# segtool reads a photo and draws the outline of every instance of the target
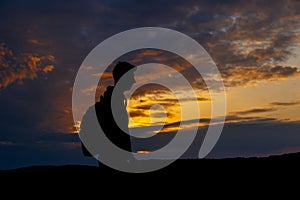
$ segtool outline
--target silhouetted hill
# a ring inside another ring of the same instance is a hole
[[[193,159],[189,160],[178,160],[165,168],[152,172],[140,174],[132,174],[114,171],[103,173],[96,167],[92,166],[74,165],[52,166],[34,166],[21,168],[10,170],[0,170],[0,174],[1,178],[25,178],[53,178],[66,179],[73,178],[80,179],[82,178],[90,180],[97,178],[115,176],[145,177],[164,176],[180,176],[190,178],[209,176],[224,178],[240,177],[249,178],[259,177],[271,178],[275,175],[278,177],[287,177],[300,178],[300,174],[299,170],[300,164],[300,153],[294,153],[292,154],[286,154],[277,156],[273,156],[261,158],[239,158],[217,159],[205,159],[197,160]]]

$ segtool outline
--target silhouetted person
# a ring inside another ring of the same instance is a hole
[[[131,144],[130,135],[126,134],[129,132],[128,128],[128,124],[129,120],[128,115],[126,108],[126,99],[123,93],[131,88],[135,81],[133,72],[129,72],[129,76],[127,76],[125,81],[120,86],[120,92],[115,94],[115,98],[114,105],[112,105],[112,94],[114,90],[114,86],[108,86],[104,94],[100,97],[100,101],[95,103],[95,105],[91,106],[83,117],[80,127],[81,131],[88,130],[89,120],[89,116],[91,112],[91,109],[95,109],[98,121],[103,131],[108,139],[114,144],[120,148],[127,151],[132,152]],[[129,71],[135,67],[129,63],[124,62],[117,63],[112,72],[113,77],[114,81],[114,85],[116,85],[122,76]],[[113,107],[117,111],[118,117],[122,120],[118,122],[122,128],[123,127],[124,131],[123,132],[114,119],[111,108]],[[92,156],[88,150],[87,150],[82,143],[82,148],[84,156]],[[100,167],[105,171],[109,168],[105,166],[98,162]]]

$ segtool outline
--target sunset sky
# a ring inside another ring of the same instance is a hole
[[[218,143],[208,156],[212,158],[266,156],[300,151],[300,1],[295,0],[261,1],[222,1],[218,0],[196,1],[189,0],[185,1],[175,0],[170,1],[114,0],[60,1],[33,1],[10,0],[0,2],[0,165],[0,169],[6,169],[34,165],[84,164],[95,165],[95,161],[82,155],[76,127],[81,121],[74,123],[72,113],[72,94],[74,81],[79,68],[90,51],[107,38],[128,29],[143,27],[162,27],[179,31],[194,39],[205,48],[220,71],[226,90],[227,103],[226,120],[223,132]],[[130,126],[133,132],[140,136],[160,134],[162,139],[143,144],[134,144],[136,150],[142,149],[151,151],[165,142],[164,135],[172,134],[178,129],[178,122],[182,120],[184,129],[188,135],[191,130],[199,127],[199,134],[185,156],[191,158],[197,155],[211,117],[211,103],[218,100],[219,90],[213,91],[215,99],[211,99],[203,80],[186,60],[169,52],[152,49],[144,49],[131,52],[115,60],[126,60],[137,66],[149,63],[160,63],[156,66],[135,74],[137,83],[160,80],[175,81],[177,76],[166,70],[158,70],[159,64],[169,66],[181,74],[189,81],[196,92],[201,116],[195,115],[194,101],[185,88],[176,83],[176,92],[183,101],[183,105],[179,105],[175,95],[167,88],[157,85],[145,85],[134,92],[128,102],[127,109],[131,117]],[[96,100],[106,87],[113,83],[111,75],[112,63],[103,74],[96,74],[99,66],[93,65],[83,66],[95,78],[100,78]],[[95,92],[95,87],[82,89],[82,96]],[[181,108],[189,111],[188,115],[181,116]],[[158,133],[164,123],[164,128]]]

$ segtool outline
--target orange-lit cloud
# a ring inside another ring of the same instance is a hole
[[[219,3],[216,7],[214,3],[194,2],[188,2],[178,4],[172,3],[167,5],[170,13],[166,13],[165,10],[156,13],[147,20],[155,20],[159,19],[158,24],[163,24],[167,27],[172,28],[183,32],[197,40],[200,44],[204,46],[216,62],[222,74],[225,83],[227,87],[255,85],[260,81],[284,80],[299,74],[296,67],[281,64],[293,53],[291,47],[299,42],[299,34],[296,28],[299,24],[299,15],[294,2],[290,1],[286,2],[287,6],[282,7],[279,2],[268,6],[255,1],[248,1],[247,6],[237,3]],[[130,59],[126,59],[134,64],[138,64],[150,62],[156,62],[165,64],[172,67],[180,72],[192,83],[193,87],[200,89],[205,89],[205,84],[189,64],[177,56],[170,53],[157,50],[146,50],[137,53]],[[135,95],[140,98],[134,102],[136,106],[130,110],[133,116],[145,117],[145,109],[154,103],[161,103],[169,112],[174,113],[169,116],[175,116],[176,112],[171,110],[171,108],[177,108],[176,98],[172,98],[161,90],[150,86],[140,90]],[[104,90],[107,84],[112,84],[111,74],[109,70],[102,75],[102,85],[97,88],[87,88],[84,92],[88,93],[97,89],[99,96]],[[53,65],[45,65],[44,69],[39,72],[47,73],[53,70]],[[28,39],[29,43],[42,46],[44,42],[34,39]],[[20,78],[10,78],[11,82],[22,80],[27,77],[31,78],[32,76],[27,75]],[[144,78],[148,76],[155,80],[159,74],[160,73],[144,75]],[[138,13],[134,14],[128,12],[124,17],[139,17]],[[207,100],[209,103],[209,98],[198,97],[198,101]],[[117,12],[117,8],[112,9],[107,5],[111,13]],[[94,66],[88,66],[85,70],[93,70]],[[151,99],[155,94],[160,100]],[[94,30],[87,24],[86,30]],[[83,24],[85,24],[85,15],[81,19]],[[56,101],[67,101],[67,97]],[[89,39],[93,38],[91,31]],[[183,100],[189,102],[189,97]],[[76,44],[72,40],[69,44]],[[93,76],[100,76],[94,72]],[[147,6],[141,8],[147,10]],[[175,11],[178,15],[172,15]],[[105,14],[109,16],[110,12]],[[112,19],[107,17],[106,20]],[[283,12],[275,12],[279,10]],[[11,83],[7,83],[5,87]]]
[[[41,70],[45,73],[51,72],[54,68],[54,66],[52,65],[48,65],[46,66]]]
[[[28,42],[32,44],[40,46],[44,46],[46,44],[36,39],[28,39]]]
[[[135,153],[140,154],[147,154],[151,153],[151,151],[145,150],[139,150]]]
[[[163,86],[155,84],[145,85],[136,90],[131,97],[130,101],[128,103],[128,111],[131,118],[134,123],[140,125],[144,126],[146,125],[150,125],[152,119],[152,123],[170,123],[176,121],[180,119],[180,107],[175,95],[168,89]],[[159,105],[162,107],[155,107],[155,105]],[[151,88],[149,91],[149,86]]]
[[[55,67],[51,64],[46,63],[51,63],[55,60],[54,56],[50,55],[41,56],[37,54],[22,53],[16,55],[2,43],[0,43],[0,70],[1,68],[0,75],[0,90],[5,88],[16,81],[18,81],[18,83],[22,83],[23,80],[27,78],[31,79],[35,79],[40,74],[46,74],[52,71]]]
[[[262,40],[256,41],[245,38],[239,42],[235,41],[232,44],[232,52],[228,51],[223,52],[229,57],[224,59],[224,65],[218,63],[224,82],[227,87],[244,86],[252,86],[261,81],[268,81],[283,80],[300,75],[297,66],[290,66],[276,65],[276,63],[284,58],[279,56],[279,51],[273,52],[265,52],[264,47],[272,44],[272,42]],[[131,98],[131,104],[128,108],[129,113],[135,123],[140,125],[147,126],[151,124],[149,108],[154,104],[159,104],[163,106],[167,112],[167,118],[166,123],[171,123],[176,121],[180,118],[178,110],[180,107],[176,98],[170,98],[170,92],[165,88],[151,84],[147,84],[135,91]],[[161,63],[169,66],[183,74],[196,90],[207,91],[205,82],[203,80],[191,65],[181,58],[171,53],[160,50],[149,50],[138,51],[130,55],[128,59],[120,58],[120,60],[128,60],[133,64],[138,65],[150,62]],[[230,113],[237,115],[243,115],[256,114],[274,111],[278,108],[258,108],[248,109]],[[148,80],[155,80],[161,78],[163,71],[158,71],[153,73],[145,74],[140,77],[136,77],[139,81]],[[156,113],[151,115],[158,121],[164,121],[162,117],[164,113]],[[209,96],[205,95],[204,97],[198,96],[196,101],[201,102],[205,101],[210,102]],[[107,78],[111,80],[111,74],[109,71],[104,73],[103,84]],[[181,98],[181,102],[190,102],[191,98]],[[240,58],[237,59],[233,58],[236,54],[240,54]],[[211,46],[211,48],[219,48],[219,46]],[[224,51],[224,49],[220,49],[216,52]],[[101,92],[103,92],[103,87]]]
[[[300,73],[297,67],[285,66],[275,66],[265,65],[267,66],[253,67],[229,67],[222,71],[222,76],[224,77],[225,85],[230,87],[234,86],[255,85],[260,81],[267,81],[284,80],[294,76],[298,76]]]
[[[253,86],[262,81],[266,81],[285,80],[299,75],[300,71],[296,66],[292,66],[281,64],[293,54],[289,48],[292,44],[290,43],[296,39],[291,39],[279,35],[276,41],[263,40],[263,39],[258,40],[246,38],[239,40],[227,41],[224,45],[222,40],[215,40],[214,43],[206,43],[208,50],[211,49],[211,54],[218,66],[224,82],[227,87],[244,86]],[[160,63],[171,67],[183,75],[190,83],[195,88],[207,90],[206,84],[200,75],[191,64],[182,58],[169,52],[167,52],[160,50],[149,50],[138,51],[126,58],[135,65],[140,65],[146,63]],[[165,71],[157,72],[153,71],[152,73],[146,74],[142,77],[137,77],[138,81],[160,79]],[[278,42],[285,39],[291,42],[285,41],[281,44]]]
[[[267,123],[282,122],[286,121],[291,122],[296,122],[292,120],[284,118],[271,117],[266,113],[271,113],[279,110],[285,107],[289,107],[296,106],[300,105],[300,101],[294,101],[292,102],[272,102],[260,107],[256,107],[239,111],[231,112],[226,116],[226,124],[247,123]],[[208,126],[211,120],[210,118],[206,118],[187,120],[182,119],[181,121],[177,121],[174,117],[173,121],[169,121],[165,123],[162,129],[158,131],[154,131],[152,134],[177,132],[178,130],[182,129],[185,131],[189,130]],[[145,118],[150,116],[144,114],[143,110],[140,110],[136,117]],[[143,125],[147,126],[153,126],[149,123]],[[146,106],[142,106],[141,109],[146,109]]]
[[[5,146],[9,146],[13,145],[13,142],[9,141],[0,141],[0,146],[4,145]]]
[[[184,6],[180,9],[187,12],[186,17],[171,24],[179,30],[183,30],[197,40],[208,51],[219,68],[226,84],[229,87],[251,85],[264,80],[268,81],[279,80],[283,80],[299,74],[299,70],[295,66],[291,66],[284,64],[290,57],[294,55],[294,47],[299,46],[300,40],[300,34],[299,30],[300,24],[299,1],[288,1],[283,4],[281,0],[273,4],[267,4],[264,2],[248,1],[246,6],[237,2],[219,3],[217,7],[214,3],[200,3],[195,7]]]

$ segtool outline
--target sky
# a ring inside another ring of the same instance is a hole
[[[250,0],[246,2],[213,0],[207,1],[159,1],[117,0],[57,1],[12,0],[0,2],[0,165],[0,170],[35,165],[52,165],[71,164],[96,165],[95,160],[82,156],[77,128],[81,121],[74,122],[72,112],[72,91],[77,72],[90,51],[107,38],[126,30],[142,27],[160,27],[176,30],[196,40],[208,53],[220,71],[225,88],[227,101],[226,120],[220,139],[208,157],[216,158],[263,156],[275,155],[300,151],[300,1],[294,0],[258,1]],[[196,157],[211,118],[211,104],[218,101],[218,89],[214,90],[213,100],[208,92],[206,83],[186,60],[170,52],[152,49],[141,49],[123,55],[115,61],[126,60],[138,66],[150,63],[158,63],[169,66],[188,80],[197,94],[196,99],[191,98],[185,87],[179,84],[175,84],[176,95],[168,88],[153,84],[147,84],[137,89],[128,100],[128,112],[131,117],[130,127],[134,134],[145,137],[149,135],[157,135],[159,139],[150,139],[143,143],[134,143],[135,150],[152,151],[166,144],[167,139],[175,134],[178,129],[179,120],[183,122],[183,131],[187,133],[199,127],[198,135],[184,156],[190,158]],[[137,84],[149,81],[165,80],[170,83],[176,80],[176,75],[166,70],[159,70],[159,65],[136,72]],[[113,62],[103,74],[97,74],[97,65],[84,66],[94,77],[99,78],[96,98],[112,83],[111,71]],[[201,117],[195,114],[194,102],[198,105],[201,112]],[[83,95],[92,93],[96,88],[85,88]],[[188,114],[181,115],[182,109],[188,110]],[[180,106],[176,94],[183,100]]]

